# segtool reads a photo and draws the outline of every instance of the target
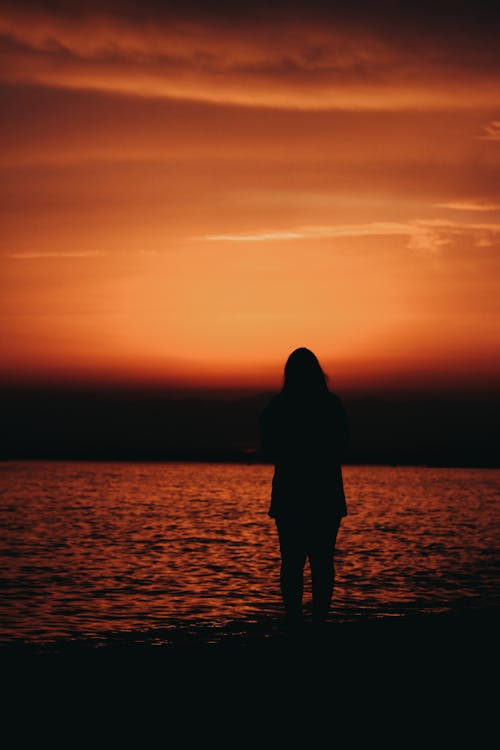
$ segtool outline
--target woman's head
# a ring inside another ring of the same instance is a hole
[[[298,392],[302,393],[323,392],[327,390],[327,378],[321,367],[317,358],[312,351],[304,347],[293,350],[288,358],[284,370],[284,384],[283,389],[288,392]]]

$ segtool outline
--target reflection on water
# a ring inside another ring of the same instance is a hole
[[[272,467],[259,465],[6,462],[0,465],[2,531],[0,540],[2,599],[0,605],[0,639],[4,642],[14,638],[38,640],[168,626],[172,623],[213,623],[282,612],[278,586],[278,547],[274,524],[267,516]],[[496,554],[499,535],[499,515],[496,503],[500,486],[500,470],[369,467],[346,467],[344,473],[349,512],[339,532],[334,613],[344,620],[368,613],[385,616],[409,612],[442,611],[466,606],[481,607],[494,604],[498,589]],[[306,578],[306,606],[309,595],[309,582]]]

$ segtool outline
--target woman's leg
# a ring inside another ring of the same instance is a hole
[[[306,545],[300,525],[296,522],[276,519],[276,523],[278,531],[281,555],[280,586],[286,614],[289,621],[299,621],[302,616],[303,574],[307,553]]]
[[[317,622],[322,622],[328,615],[332,598],[335,578],[334,557],[336,539],[341,520],[326,523],[311,530],[308,551],[311,570],[313,605],[313,619]]]

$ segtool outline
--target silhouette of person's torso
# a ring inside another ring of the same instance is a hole
[[[347,441],[347,419],[339,397],[328,391],[316,394],[282,392],[273,398],[261,416],[261,435],[263,452],[275,465],[269,514],[276,518],[291,516],[304,518],[339,517],[347,514],[340,463]]]

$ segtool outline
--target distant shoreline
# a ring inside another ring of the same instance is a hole
[[[175,398],[172,394],[91,390],[54,392],[46,389],[2,391],[0,387],[0,404],[2,412],[2,431],[0,437],[0,458],[14,460],[60,460],[252,463],[267,463],[260,455],[259,417],[271,397],[267,392],[236,398],[195,397]],[[489,468],[500,468],[499,436],[500,412],[500,395],[481,392],[465,396],[457,393],[408,395],[385,394],[343,399],[349,419],[350,443],[343,460],[346,465],[369,465]]]

